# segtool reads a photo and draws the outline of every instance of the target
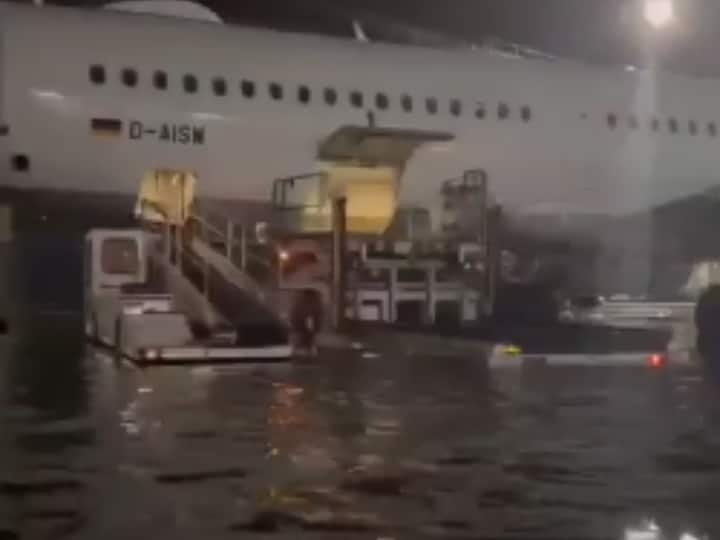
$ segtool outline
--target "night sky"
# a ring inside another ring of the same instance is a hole
[[[419,30],[478,43],[492,37],[522,44],[559,56],[599,63],[647,65],[651,58],[663,67],[678,72],[701,76],[720,76],[720,0],[676,0],[677,24],[662,33],[650,32],[641,19],[640,0],[301,0],[205,0],[205,4],[226,20],[246,24],[337,35],[350,35],[352,18],[364,21],[366,33],[372,38],[397,41],[416,38]],[[100,4],[91,0],[64,0],[55,3],[70,4],[75,3]]]

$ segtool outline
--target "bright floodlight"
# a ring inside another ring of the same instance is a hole
[[[645,0],[644,9],[644,15],[647,22],[655,28],[663,28],[673,21],[674,17],[674,9],[673,0]]]

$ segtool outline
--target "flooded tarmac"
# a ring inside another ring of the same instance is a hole
[[[711,538],[720,532],[720,418],[714,419],[714,396],[695,372],[623,368],[566,368],[528,372],[509,370],[487,373],[476,359],[464,358],[328,356],[279,369],[170,367],[141,370],[116,365],[111,358],[84,348],[78,318],[54,316],[30,323],[26,330],[0,343],[0,538],[388,538],[514,539],[587,538]]]

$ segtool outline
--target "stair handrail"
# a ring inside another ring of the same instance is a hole
[[[235,264],[234,254],[239,252],[240,258],[238,266],[242,272],[246,272],[251,261],[268,270],[270,275],[274,275],[275,269],[274,260],[258,255],[250,250],[249,235],[247,226],[236,222],[230,218],[218,212],[215,214],[224,221],[224,226],[217,226],[198,212],[194,212],[188,217],[191,223],[197,223],[200,227],[200,237],[206,244],[210,244],[210,235],[213,235],[225,245],[225,257]]]

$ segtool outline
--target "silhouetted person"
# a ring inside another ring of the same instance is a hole
[[[704,290],[699,299],[695,311],[695,320],[697,331],[697,349],[702,358],[706,373],[713,377],[716,382],[720,383],[720,285],[714,285]]]
[[[291,328],[296,337],[297,346],[307,354],[316,354],[316,337],[322,326],[323,314],[323,307],[322,300],[319,293],[313,289],[305,289],[297,295],[294,303],[290,318]]]

